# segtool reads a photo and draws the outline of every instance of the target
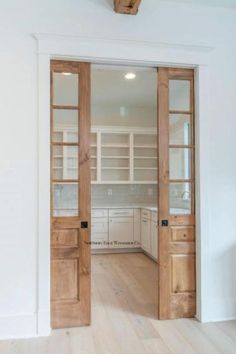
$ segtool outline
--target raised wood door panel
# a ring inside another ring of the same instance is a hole
[[[195,174],[194,157],[195,153],[194,124],[194,71],[189,69],[179,69],[159,68],[158,73],[158,119],[159,141],[159,183],[158,187],[159,211],[159,319],[167,319],[185,317],[194,317],[196,310],[196,268],[195,245]]]
[[[90,324],[91,311],[90,276],[90,146],[90,65],[85,63],[58,61],[51,61],[51,322],[52,328],[72,327]],[[71,134],[63,134],[64,130],[69,131]]]

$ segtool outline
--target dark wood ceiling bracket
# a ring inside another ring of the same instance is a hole
[[[141,0],[114,0],[114,8],[115,12],[123,14],[134,15],[136,15],[138,11]]]

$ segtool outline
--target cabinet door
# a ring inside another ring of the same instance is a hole
[[[110,218],[109,221],[109,248],[129,248],[134,246],[134,237],[133,222],[133,218],[131,217],[127,217],[123,218]]]
[[[157,261],[158,247],[158,241],[157,243],[158,237],[158,232],[157,223],[154,221],[152,221],[151,224],[151,254]]]
[[[140,217],[141,211],[140,209],[134,209],[134,247],[139,248],[141,247],[141,221]]]
[[[91,229],[91,248],[94,249],[99,249],[108,248],[108,218],[104,217],[106,218],[99,217],[101,218],[92,218]]]
[[[141,226],[141,245],[144,250],[149,253],[151,253],[151,239],[150,220],[143,218],[142,217]]]

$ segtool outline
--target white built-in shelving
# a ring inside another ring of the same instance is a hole
[[[52,152],[52,172],[54,180],[73,180],[78,178],[78,150],[76,146],[68,146],[54,145]],[[66,130],[57,131],[53,133],[53,139],[55,143],[60,143],[64,142],[69,143],[73,143],[77,141],[78,135],[75,131],[66,129]]]
[[[157,184],[157,136],[156,129],[136,128],[105,127],[92,127],[91,136],[91,179],[93,184]],[[78,151],[75,146],[57,146],[53,152],[53,169],[54,179],[76,179],[78,172],[78,157],[76,154]],[[78,134],[72,130],[62,128],[53,134],[55,134],[54,140],[60,142],[64,141],[69,142],[74,142]]]

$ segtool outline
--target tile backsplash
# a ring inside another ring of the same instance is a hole
[[[92,200],[92,207],[101,206],[123,206],[148,205],[153,206],[157,206],[157,185],[144,185],[140,184],[126,185],[92,185],[92,194],[91,192]]]

